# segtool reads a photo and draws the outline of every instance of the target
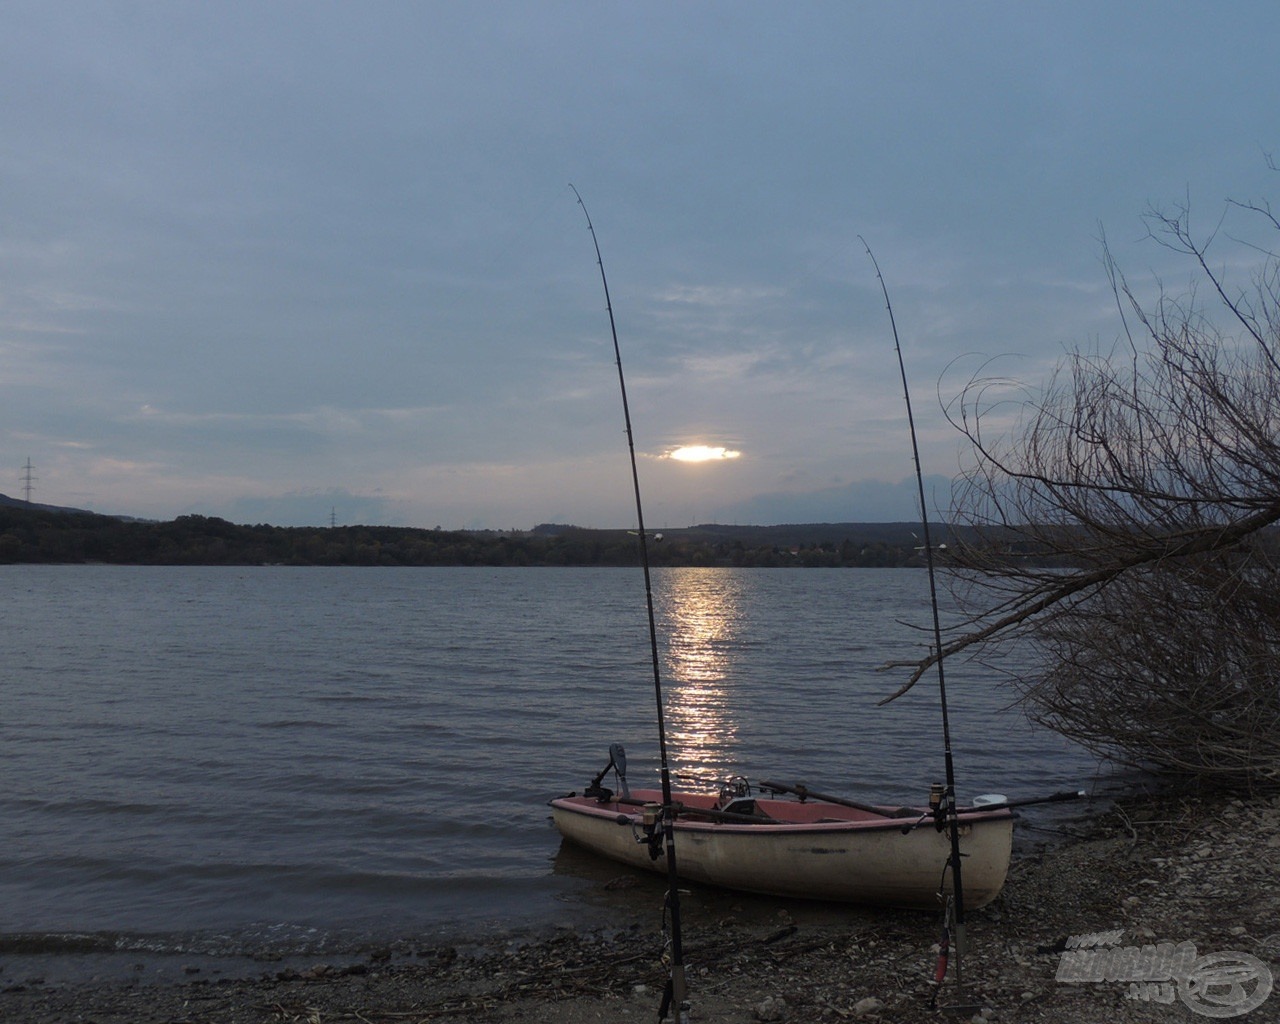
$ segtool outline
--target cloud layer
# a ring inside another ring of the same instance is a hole
[[[888,280],[917,403],[926,471],[946,477],[957,468],[956,440],[937,407],[950,378],[997,356],[1004,370],[1036,381],[1068,345],[1113,339],[1120,329],[1098,256],[1100,224],[1127,268],[1177,284],[1185,273],[1168,252],[1141,241],[1146,205],[1190,200],[1211,229],[1227,197],[1259,198],[1273,185],[1265,157],[1277,137],[1272,43],[1280,14],[1271,4],[1233,4],[1233,27],[1213,8],[1166,14],[1144,5],[864,5],[495,3],[229,3],[10,3],[0,39],[0,224],[0,468],[0,491],[17,494],[28,456],[40,477],[35,500],[159,518],[190,512],[285,524],[370,521],[419,526],[625,525],[632,513],[616,372],[594,250],[568,182],[579,187],[595,221],[612,292],[638,448],[651,456],[694,443],[740,450],[743,457],[692,466],[645,459],[642,480],[654,524],[912,517],[910,449],[883,299],[857,235],[870,241]]]

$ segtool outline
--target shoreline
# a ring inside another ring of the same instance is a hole
[[[1065,951],[1083,936],[1127,946],[1192,942],[1201,955],[1242,952],[1280,979],[1280,800],[1129,796],[1096,815],[1084,835],[1024,851],[1014,859],[1004,891],[991,905],[969,916],[962,1019],[1077,1024],[1188,1018],[1187,1007],[1158,1005],[1163,993],[1117,981],[1057,981]],[[51,984],[19,976],[0,958],[0,1020],[39,1024],[73,1020],[229,1024],[280,1022],[394,1024],[435,1020],[487,1022],[655,1020],[665,981],[659,908],[646,890],[630,912],[607,928],[477,937],[472,943],[418,944],[411,940],[349,960],[260,963],[257,977],[221,977],[192,964],[178,981],[144,977]],[[940,1011],[930,1007],[939,925],[937,915],[887,911],[809,913],[803,904],[789,904],[764,916],[746,899],[720,893],[714,900],[691,899],[684,918],[684,947],[693,1020],[743,1024],[759,1021],[936,1020]],[[1241,1020],[1280,1020],[1279,992]],[[938,1008],[955,1005],[954,970],[938,995]]]

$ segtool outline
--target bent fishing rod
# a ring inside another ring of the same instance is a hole
[[[648,619],[659,745],[661,786],[663,799],[663,828],[668,878],[666,908],[670,916],[671,934],[671,960],[670,973],[658,1015],[660,1021],[666,1018],[669,1009],[674,1006],[678,1024],[687,1024],[689,1010],[682,945],[677,864],[674,834],[674,811],[666,741],[664,707],[647,538],[644,522],[634,439],[616,325],[597,235],[584,202],[576,187],[570,183],[570,187],[583,211],[593,242],[605,297],[620,388],[635,500],[639,548],[643,572]]]
[[[950,866],[953,884],[955,970],[957,989],[963,1000],[962,956],[965,950],[965,922],[959,830],[955,789],[955,780],[943,657],[937,659],[938,686],[944,749],[945,783],[943,812],[949,825],[950,851]],[[887,287],[876,259],[866,240],[859,235],[874,268],[886,304],[902,382],[916,476],[924,545],[928,572],[935,649],[941,656],[942,642],[934,560],[925,490],[905,364]]]

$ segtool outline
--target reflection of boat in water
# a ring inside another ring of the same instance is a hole
[[[899,907],[930,908],[939,906],[939,892],[946,893],[952,842],[937,808],[877,807],[829,798],[815,798],[799,787],[802,799],[753,796],[742,779],[716,793],[672,793],[681,878],[710,885],[768,895]],[[554,823],[566,840],[633,867],[665,872],[660,856],[662,832],[656,825],[663,800],[660,790],[628,790],[623,767],[621,795],[600,787],[603,771],[585,793],[551,800]],[[956,810],[964,875],[965,899],[970,906],[982,906],[996,898],[1004,883],[1010,859],[1013,815],[1005,803]],[[620,748],[613,748],[610,767],[619,759]]]

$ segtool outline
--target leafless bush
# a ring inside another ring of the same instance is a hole
[[[1234,288],[1208,255],[1230,215],[1274,238],[1280,226],[1266,204],[1230,204],[1216,231],[1202,242],[1192,235],[1186,208],[1148,215],[1153,239],[1191,260],[1199,287],[1143,305],[1105,252],[1125,335],[1110,353],[1073,351],[1039,394],[1023,400],[1016,426],[990,438],[985,428],[999,417],[992,396],[1009,390],[989,377],[973,379],[949,411],[974,456],[954,496],[953,523],[967,528],[972,543],[960,550],[955,579],[973,618],[964,633],[943,646],[944,657],[967,649],[991,656],[1007,641],[1030,642],[1041,655],[1042,672],[1018,682],[1033,717],[1113,758],[1250,788],[1280,787],[1280,585],[1272,526],[1280,519],[1280,260],[1268,245],[1252,244],[1255,266],[1247,287]],[[909,687],[933,662],[918,664]]]

